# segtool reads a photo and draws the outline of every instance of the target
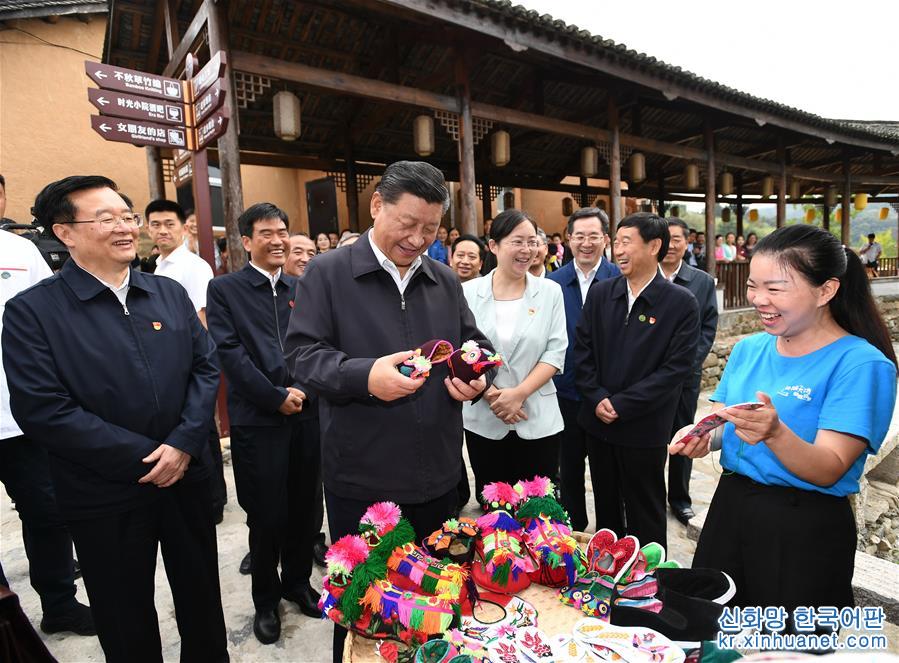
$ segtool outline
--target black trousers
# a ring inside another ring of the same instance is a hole
[[[160,491],[159,499],[150,504],[119,513],[68,523],[79,559],[99,639],[108,663],[159,663],[163,662],[157,614],[154,603],[157,551],[160,547],[174,603],[181,648],[181,663],[220,663],[229,661],[219,579],[216,535],[208,479],[187,483],[181,482]]]
[[[0,478],[10,498],[15,501],[22,528],[23,541],[29,564],[30,584],[40,596],[43,614],[52,618],[72,609],[76,606],[72,538],[59,513],[45,449],[23,436],[0,440]]]
[[[668,463],[668,502],[673,508],[678,509],[691,507],[692,503],[689,493],[689,486],[692,469],[692,460],[688,456],[678,455],[669,456]],[[694,421],[700,389],[701,375],[691,377],[690,383],[684,383],[675,415],[672,431],[672,437],[678,430]]]
[[[214,417],[211,423],[208,444],[210,452],[212,463],[210,467],[210,475],[212,498],[214,514],[220,515],[224,507],[227,503],[227,490],[224,472],[222,452],[219,432]]]
[[[667,446],[651,447],[634,447],[614,445],[588,434],[587,443],[592,483],[597,509],[597,529],[606,528],[613,530],[619,537],[628,534],[637,537],[641,546],[654,541],[667,548],[667,525],[664,476],[667,454]]]
[[[561,503],[568,513],[574,530],[585,531],[588,525],[588,518],[586,504],[585,476],[587,452],[586,433],[577,421],[580,402],[559,397],[558,400],[565,428],[560,435],[559,471]]]
[[[782,606],[790,613],[798,606],[821,606],[850,607],[854,605],[852,587],[856,542],[856,525],[848,499],[794,488],[762,485],[742,475],[723,474],[711,503],[694,557],[693,568],[716,568],[729,574],[736,584],[737,593],[731,604],[741,606]]]
[[[442,526],[443,522],[448,519],[457,507],[458,493],[455,486],[451,491],[430,501],[418,504],[400,504],[403,516],[408,519],[416,534],[416,541],[420,541]],[[329,531],[332,543],[347,534],[358,534],[359,521],[371,504],[378,501],[376,496],[369,500],[358,500],[341,497],[333,493],[325,485],[324,492],[328,517]],[[333,642],[333,663],[341,663],[343,656],[344,642],[347,630],[335,624]]]
[[[503,439],[495,440],[484,437],[466,429],[465,436],[469,457],[475,478],[476,498],[481,501],[481,492],[486,484],[499,481],[513,484],[522,479],[530,479],[537,475],[546,476],[554,480],[558,473],[560,434],[530,440],[519,437],[515,431],[510,431]]]
[[[247,514],[252,570],[252,597],[256,611],[276,609],[283,594],[299,588],[308,583],[312,567],[312,549],[317,531],[315,497],[320,475],[320,458],[318,418],[298,421],[279,427],[231,426],[231,450],[238,502]],[[279,561],[281,566],[280,577],[278,571]]]

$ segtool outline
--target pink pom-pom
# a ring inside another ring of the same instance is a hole
[[[519,484],[523,498],[551,496],[554,492],[554,486],[552,482],[549,478],[542,476],[536,476],[531,480],[520,480]]]
[[[489,508],[494,508],[492,504],[502,505],[504,504],[517,505],[521,499],[521,495],[510,484],[503,482],[494,482],[484,486],[482,495]]]
[[[329,576],[338,574],[349,575],[356,566],[367,559],[370,549],[364,539],[357,535],[346,535],[330,546],[325,556]]]
[[[401,511],[398,505],[392,502],[387,501],[372,504],[361,519],[361,524],[371,526],[375,531],[379,537],[396,526],[401,518]]]

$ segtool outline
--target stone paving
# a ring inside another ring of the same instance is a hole
[[[247,532],[244,522],[244,513],[236,503],[233,478],[226,452],[226,476],[229,494],[224,520],[218,527],[219,569],[231,660],[237,663],[289,662],[294,663],[326,663],[331,660],[331,624],[301,615],[295,605],[285,602],[281,603],[282,637],[277,644],[265,646],[257,641],[252,631],[253,611],[250,595],[250,577],[238,574],[238,566],[247,550]],[[18,518],[7,496],[0,497],[0,558],[13,590],[19,594],[23,609],[37,630],[41,615],[39,599],[29,584],[27,566]],[[42,635],[50,650],[61,663],[95,663],[104,660],[97,638],[66,634]],[[157,603],[165,663],[178,661],[180,650],[172,600],[160,556],[157,565]],[[691,493],[696,513],[707,507],[715,488],[720,469],[711,456],[695,462],[691,484]],[[688,538],[686,529],[669,514],[668,523],[669,556],[689,567],[695,550],[695,542]],[[891,651],[899,652],[899,629],[891,626],[887,631]],[[593,523],[592,491],[588,475],[585,485],[592,532]],[[312,586],[320,586],[322,574],[317,567],[313,570]],[[78,599],[88,603],[82,581],[78,580]],[[463,514],[476,516],[472,501]],[[700,412],[708,409],[709,403],[703,398],[700,404]]]

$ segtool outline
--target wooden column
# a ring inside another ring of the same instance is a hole
[[[149,194],[151,200],[161,199],[165,198],[165,191],[163,170],[160,149],[156,147],[145,147],[147,159]]]
[[[706,251],[706,271],[714,277],[716,273],[715,246],[715,214],[716,192],[716,171],[714,145],[714,135],[711,124],[707,120],[704,129],[704,141],[707,154],[707,172],[705,198],[706,211],[705,216]]]
[[[664,171],[660,169],[658,176],[658,215],[664,218],[666,216],[667,208],[665,201],[665,178]]]
[[[850,163],[848,153],[844,153],[843,160],[843,193],[841,203],[841,241],[844,246],[851,247],[851,220],[850,216],[851,202],[851,182]]]
[[[830,216],[831,210],[829,205],[825,202],[822,207],[822,225],[823,229],[829,231],[830,229]]]
[[[609,207],[609,237],[614,241],[621,214],[621,171],[619,121],[618,108],[614,98],[610,92],[608,104],[608,129],[610,133],[610,146]]]
[[[348,227],[351,232],[359,232],[359,202],[356,178],[356,166],[353,155],[352,142],[348,132],[345,147],[345,165],[346,187],[346,201],[348,213]]]
[[[736,173],[735,176],[736,200],[736,233],[738,236],[744,234],[744,219],[743,196],[742,173]]]
[[[477,225],[473,128],[471,106],[470,89],[467,64],[464,58],[464,50],[458,47],[455,51],[455,74],[459,107],[459,140],[458,144],[459,152],[461,199],[461,233],[477,234]]]
[[[232,68],[229,63],[228,72],[228,91],[225,97],[225,106],[231,115],[226,131],[218,140],[219,166],[221,171],[224,223],[226,231],[230,271],[235,272],[247,263],[247,255],[243,248],[238,227],[237,220],[244,209],[240,168],[239,127],[239,119]],[[206,0],[208,11],[208,21],[207,26],[210,52],[224,51],[230,64],[232,61],[228,34],[227,3]]]
[[[578,207],[589,207],[589,200],[588,179],[582,175],[579,179],[581,190],[579,194],[581,199],[582,204]],[[582,201],[588,201],[585,203]]]
[[[778,144],[777,153],[780,169],[778,179],[777,196],[776,219],[776,227],[784,227],[786,219],[786,189],[787,185],[786,168],[786,155],[782,138],[778,138]]]

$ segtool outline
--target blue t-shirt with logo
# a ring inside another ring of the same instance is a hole
[[[783,357],[776,349],[777,337],[763,332],[739,341],[733,349],[718,387],[710,399],[727,405],[756,400],[756,392],[761,391],[769,395],[781,421],[805,442],[814,443],[818,430],[827,429],[860,437],[868,441],[867,449],[834,485],[823,487],[806,482],[789,471],[763,442],[752,446],[736,436],[733,424],[727,423],[724,429],[721,464],[725,469],[745,475],[760,483],[794,487],[839,496],[857,493],[867,454],[876,453],[888,431],[896,401],[897,378],[895,365],[863,338],[848,335],[802,357]]]

